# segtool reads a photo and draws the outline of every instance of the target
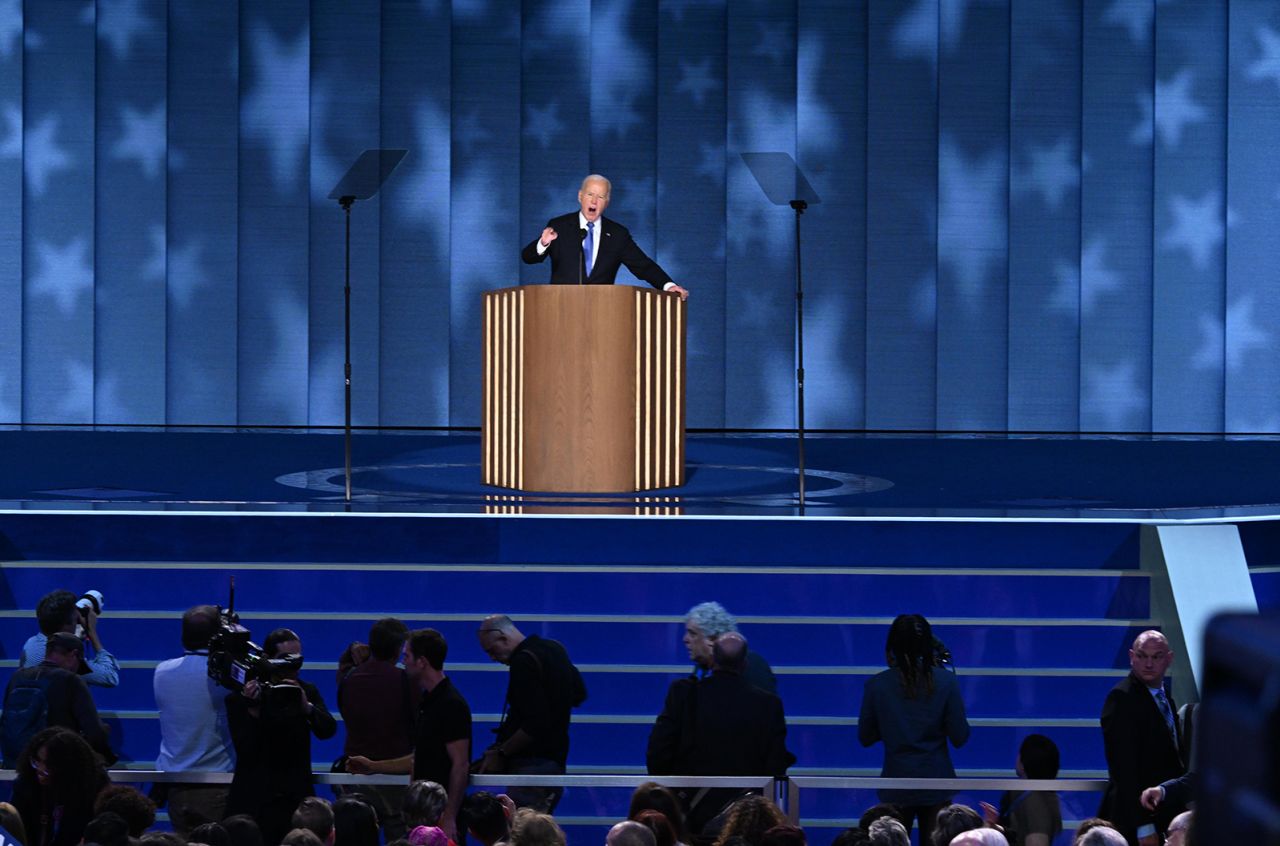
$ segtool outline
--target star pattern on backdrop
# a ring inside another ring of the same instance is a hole
[[[1222,193],[1216,189],[1209,191],[1197,201],[1177,194],[1171,199],[1170,208],[1173,218],[1172,227],[1161,236],[1161,245],[1170,250],[1185,250],[1197,269],[1206,269],[1215,252],[1225,238],[1225,221],[1222,206]]]
[[[535,139],[543,149],[550,149],[555,142],[556,137],[566,130],[566,126],[559,116],[559,103],[552,101],[544,107],[539,107],[529,103],[526,107],[526,115],[523,129],[524,135]]]
[[[310,90],[310,33],[305,29],[291,42],[279,38],[266,26],[253,29],[251,52],[253,65],[252,88],[241,103],[241,134],[266,145],[277,186],[290,187],[303,175],[302,164],[309,140],[310,126],[309,94]]]
[[[1216,315],[1202,314],[1199,320],[1199,326],[1201,341],[1191,358],[1191,366],[1201,370],[1217,370],[1225,364],[1228,372],[1237,373],[1242,371],[1249,352],[1268,350],[1272,341],[1271,334],[1260,326],[1255,316],[1255,304],[1253,295],[1245,295],[1228,304],[1225,320]]]
[[[897,56],[904,59],[913,58],[935,63],[939,49],[949,51],[954,50],[963,35],[966,17],[971,0],[945,0],[940,4],[935,0],[917,0],[916,4],[899,18],[894,28],[893,39]]]
[[[1246,71],[1248,78],[1255,80],[1270,79],[1280,87],[1280,34],[1270,27],[1265,25],[1258,28],[1256,34],[1261,52],[1260,57],[1248,66]]]
[[[939,263],[955,272],[964,304],[971,308],[977,308],[991,268],[1003,266],[1006,260],[1007,222],[1006,157],[999,149],[969,161],[954,140],[944,137],[939,141],[939,196],[937,217],[939,222]]]
[[[89,245],[85,237],[76,237],[61,248],[43,240],[37,243],[36,274],[30,280],[29,289],[32,293],[52,298],[65,317],[76,313],[81,296],[92,295],[95,279],[94,270],[90,264]]]
[[[473,109],[463,114],[455,116],[452,123],[452,139],[454,144],[459,151],[471,154],[476,152],[492,139],[492,134],[484,126],[479,109]]]
[[[757,26],[757,39],[750,51],[752,56],[764,58],[780,64],[786,61],[791,52],[791,47],[794,42],[790,29],[777,23],[767,24],[761,21]]]
[[[160,176],[164,169],[168,150],[167,137],[167,127],[168,113],[166,103],[162,101],[149,112],[141,112],[127,105],[121,109],[120,116],[123,128],[122,135],[112,148],[112,157],[122,160],[132,160],[138,163],[147,179],[152,180]]]
[[[180,309],[187,309],[192,306],[199,291],[208,285],[209,277],[202,265],[203,243],[200,238],[192,238],[185,245],[168,244],[166,229],[160,225],[153,225],[148,232],[152,251],[142,268],[143,279],[165,283],[169,300]]]
[[[628,73],[593,73],[590,77],[592,104],[607,104],[592,111],[591,126],[594,133],[612,133],[619,139],[625,138],[631,129],[644,124],[637,105],[645,92],[651,89],[653,81],[651,71],[654,56],[633,37],[629,22],[632,11],[630,0],[614,0],[607,2],[596,0],[591,9],[591,48],[593,55],[607,55],[615,66],[630,69]]]
[[[1055,277],[1058,282],[1052,301],[1056,308],[1071,313],[1078,311],[1083,315],[1092,313],[1102,295],[1122,288],[1123,277],[1107,265],[1108,245],[1104,237],[1096,236],[1089,239],[1081,253],[1079,265],[1061,261],[1055,267]]]
[[[94,422],[95,373],[92,365],[75,361],[68,361],[64,366],[65,386],[60,394],[57,406],[57,413],[61,422]]]
[[[1140,144],[1149,143],[1152,137],[1154,111],[1154,129],[1166,146],[1172,148],[1180,145],[1184,128],[1189,125],[1205,122],[1208,118],[1208,112],[1193,99],[1191,90],[1194,83],[1193,70],[1184,69],[1167,82],[1156,80],[1153,106],[1151,97],[1138,97],[1143,113],[1142,119],[1131,135],[1131,139]]]
[[[1129,361],[1122,361],[1112,365],[1095,364],[1085,368],[1081,415],[1081,427],[1094,428],[1089,419],[1101,419],[1104,431],[1128,431],[1146,428],[1146,421],[1137,418],[1148,408],[1145,392],[1138,383],[1136,365]]]
[[[722,186],[725,181],[726,158],[724,145],[720,144],[702,142],[699,146],[699,160],[696,170],[697,175],[709,177],[717,186]]]
[[[1156,3],[1164,3],[1166,0],[1113,0],[1103,15],[1104,22],[1125,28],[1134,44],[1141,47],[1147,45],[1151,40]]]
[[[1029,145],[1027,152],[1028,164],[1023,174],[1022,189],[1039,193],[1046,207],[1055,211],[1059,209],[1066,195],[1080,185],[1080,170],[1074,142],[1068,138],[1063,138],[1051,146]]]
[[[21,108],[15,105],[4,105],[2,112],[2,117],[5,127],[4,134],[0,141],[0,157],[11,159],[21,159],[23,152],[23,114]]]
[[[23,8],[23,0],[0,0],[0,56],[7,60],[14,54],[16,46],[21,43],[24,25]]]
[[[697,106],[702,106],[708,94],[721,88],[721,81],[711,73],[711,59],[706,59],[697,63],[680,60],[680,79],[675,88],[676,92],[688,94]]]
[[[154,22],[142,12],[142,0],[97,0],[96,9],[96,22],[98,37],[106,41],[111,47],[116,59],[123,61],[128,59],[135,39],[140,39],[157,31]]]
[[[72,158],[57,144],[56,137],[58,132],[59,120],[56,115],[48,115],[33,126],[25,131],[22,148],[22,154],[26,183],[33,194],[37,196],[44,194],[48,179],[55,173],[72,168]]]

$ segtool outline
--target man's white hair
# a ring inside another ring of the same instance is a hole
[[[1128,846],[1125,838],[1120,832],[1113,828],[1105,826],[1101,826],[1090,829],[1083,837],[1075,841],[1075,846]]]
[[[875,846],[910,846],[910,835],[900,821],[888,816],[883,816],[871,823],[868,828],[869,842]]]
[[[1008,840],[1001,832],[993,828],[982,827],[962,832],[956,835],[951,841],[952,846],[1008,846]]]
[[[611,195],[611,181],[607,178],[599,174],[591,174],[584,178],[580,187],[580,191],[585,191],[587,184],[592,181],[599,181],[604,183],[606,187],[605,194],[606,198]]]

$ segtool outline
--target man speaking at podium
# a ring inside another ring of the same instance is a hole
[[[637,277],[662,290],[678,292],[684,301],[690,292],[674,283],[664,271],[636,245],[629,231],[621,225],[602,216],[609,203],[611,184],[605,177],[594,174],[585,178],[578,193],[580,211],[551,219],[538,238],[526,246],[522,252],[523,262],[531,264],[540,263],[550,254],[552,262],[551,284],[613,284],[620,266],[624,265]]]

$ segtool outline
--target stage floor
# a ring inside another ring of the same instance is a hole
[[[688,482],[681,488],[618,496],[519,493],[480,484],[478,433],[362,432],[353,437],[353,503],[344,503],[342,434],[338,431],[23,429],[0,430],[4,472],[0,480],[0,510],[73,509],[279,511],[351,511],[386,513],[502,513],[798,516],[795,436],[696,434],[687,438]],[[1027,518],[1154,520],[1242,519],[1280,514],[1280,438],[1022,437],[811,435],[806,438],[806,517]]]

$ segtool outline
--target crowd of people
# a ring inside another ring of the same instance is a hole
[[[176,781],[159,781],[149,795],[109,781],[105,768],[115,760],[88,686],[118,684],[118,664],[102,645],[94,610],[66,591],[54,591],[36,607],[40,633],[25,646],[21,666],[7,686],[0,728],[5,764],[17,770],[11,806],[0,805],[3,833],[23,846],[126,845],[131,837],[158,845],[271,846],[286,844],[457,846],[467,839],[524,846],[563,845],[564,836],[553,815],[563,790],[556,787],[510,787],[505,794],[467,793],[471,774],[554,775],[566,772],[571,711],[587,698],[586,685],[562,643],[520,630],[511,618],[497,613],[480,621],[476,637],[486,655],[507,666],[507,689],[493,743],[473,756],[471,707],[445,671],[449,643],[434,629],[411,630],[395,617],[376,621],[366,642],[351,643],[339,659],[336,702],[347,733],[337,773],[404,776],[404,783],[335,785],[335,803],[315,797],[310,739],[334,737],[339,726],[316,687],[298,677],[304,646],[296,631],[276,628],[263,641],[259,670],[233,681],[210,673],[210,647],[227,623],[215,606],[194,606],[181,617],[182,655],[158,664],[153,684],[161,737],[156,769],[175,774]],[[723,607],[711,601],[688,611],[684,638],[695,672],[672,683],[650,734],[645,763],[651,776],[784,776],[796,757],[786,747],[786,721],[773,672]],[[1140,846],[1190,842],[1190,717],[1180,719],[1163,681],[1173,657],[1164,635],[1152,630],[1139,635],[1130,652],[1131,673],[1106,697],[1101,722],[1111,780],[1098,818],[1080,827],[1076,843]],[[922,615],[901,615],[889,627],[885,670],[867,680],[858,721],[859,741],[884,746],[884,778],[955,778],[949,748],[964,746],[971,730],[948,653]],[[1048,846],[1063,829],[1058,797],[1052,791],[1011,791],[979,811],[953,802],[955,790],[881,790],[880,803],[836,839],[838,844],[906,844],[914,827],[922,844],[1010,843],[1016,846]],[[731,788],[670,790],[650,782],[635,790],[628,819],[610,829],[607,846],[805,846],[805,836],[769,799]],[[1056,779],[1060,753],[1051,739],[1038,734],[1024,738],[1015,763],[1020,778]],[[181,779],[188,772],[231,772],[230,784]],[[167,808],[173,833],[150,832],[158,804]]]

